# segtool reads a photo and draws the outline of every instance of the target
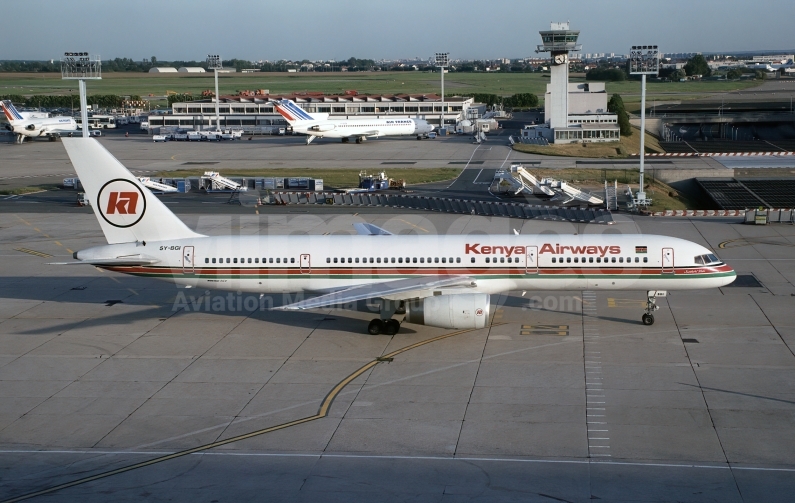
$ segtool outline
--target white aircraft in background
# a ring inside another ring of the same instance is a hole
[[[2,100],[0,103],[8,123],[4,128],[16,134],[16,140],[19,144],[27,137],[35,138],[44,136],[54,140],[58,137],[60,133],[77,132],[77,126],[76,121],[70,117],[48,117],[44,114],[40,112],[18,112],[10,100]]]
[[[287,121],[292,126],[293,131],[307,135],[306,143],[310,144],[315,137],[338,138],[347,143],[351,138],[355,138],[356,143],[361,143],[368,137],[393,136],[416,136],[420,139],[432,131],[433,127],[422,119],[400,118],[363,118],[339,120],[328,120],[329,114],[310,114],[290,100],[284,99],[273,103],[276,109]]]
[[[489,323],[490,294],[514,290],[647,290],[647,306],[641,321],[648,326],[654,322],[655,298],[670,290],[714,288],[729,284],[737,277],[733,269],[700,244],[672,237],[648,235],[466,235],[394,235],[372,224],[354,224],[359,235],[267,236],[205,236],[192,231],[97,141],[91,138],[63,138],[64,145],[109,244],[77,251],[74,256],[79,262],[122,273],[163,279],[188,287],[259,293],[306,292],[317,296],[276,307],[285,311],[341,306],[354,308],[364,302],[377,303],[380,316],[369,323],[368,333],[397,333],[401,322],[392,316],[405,314],[405,322],[444,328],[482,328]]]

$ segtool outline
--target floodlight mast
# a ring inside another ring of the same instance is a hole
[[[639,185],[639,190],[637,193],[637,201],[639,205],[647,206],[651,202],[647,199],[644,184],[645,140],[645,110],[646,88],[646,76],[650,74],[655,75],[659,75],[659,50],[657,45],[642,45],[631,47],[630,60],[630,75],[641,75],[642,86],[641,97],[641,123]]]
[[[81,111],[81,122],[82,136],[86,138],[89,136],[86,89],[85,80],[97,80],[101,79],[101,61],[99,56],[91,56],[86,52],[65,52],[61,62],[62,80],[78,80]]]
[[[445,128],[444,123],[445,110],[444,87],[444,72],[449,63],[449,53],[435,53],[435,62],[436,66],[440,68],[441,78],[441,109],[440,130],[441,134],[441,129]]]
[[[218,71],[222,68],[222,64],[220,55],[208,55],[206,61],[209,69],[214,70],[215,90],[215,104],[216,126],[216,131],[220,131],[219,102]]]

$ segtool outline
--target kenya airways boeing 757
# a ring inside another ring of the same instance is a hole
[[[361,143],[368,137],[393,136],[416,136],[420,139],[432,131],[432,126],[422,119],[400,118],[361,118],[342,120],[328,120],[328,114],[310,114],[290,100],[284,99],[273,103],[277,110],[287,121],[292,127],[295,132],[307,135],[306,143],[309,144],[315,137],[340,138],[344,143],[355,137],[356,143]]]
[[[656,297],[668,290],[715,288],[732,283],[736,273],[702,245],[676,238],[650,235],[577,235],[552,237],[547,235],[411,236],[394,235],[372,224],[355,224],[358,235],[300,236],[205,236],[192,231],[94,138],[63,138],[63,143],[109,244],[81,250],[73,255],[79,262],[127,274],[163,279],[190,287],[261,293],[303,292],[314,296],[276,308],[284,311],[354,305],[363,301],[378,302],[381,315],[369,323],[368,332],[394,334],[401,328],[395,316],[405,314],[404,322],[447,328],[483,328],[489,322],[490,294],[514,290],[646,290],[648,299],[643,324],[652,325]]]

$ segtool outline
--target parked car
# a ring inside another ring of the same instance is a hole
[[[165,135],[153,135],[153,142],[164,142],[168,141],[168,137]]]

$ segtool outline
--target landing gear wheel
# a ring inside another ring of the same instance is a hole
[[[387,335],[395,335],[399,331],[400,327],[400,322],[394,319],[386,320],[385,325],[384,333]]]
[[[386,327],[383,321],[379,319],[373,319],[368,326],[368,333],[372,335],[378,335],[384,331]]]
[[[347,143],[349,142],[349,138],[345,137],[344,136],[341,140],[342,143]]]
[[[651,314],[644,314],[642,317],[642,321],[644,325],[651,326],[654,322],[654,316]]]
[[[362,139],[363,138],[359,137],[355,139],[357,144],[361,144],[362,143]]]

